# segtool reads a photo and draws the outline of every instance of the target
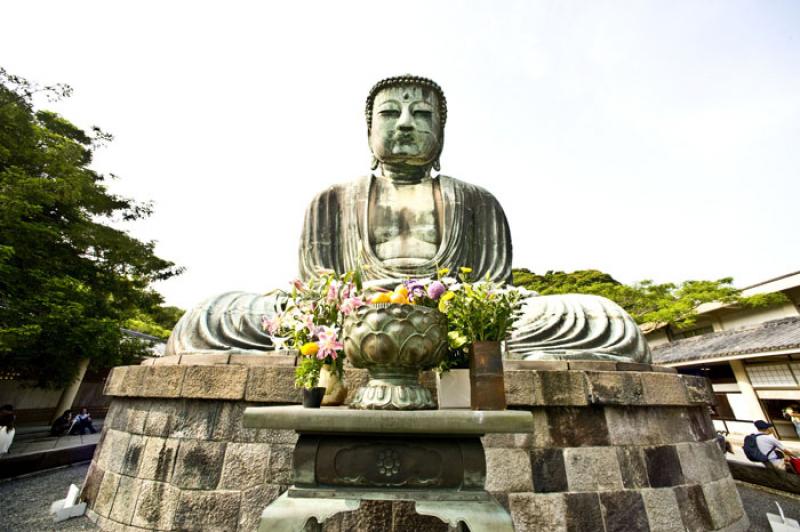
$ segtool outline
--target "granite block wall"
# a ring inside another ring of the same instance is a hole
[[[714,398],[707,380],[647,365],[604,362],[509,363],[505,376],[508,407],[532,412],[535,433],[494,435],[484,438],[487,467],[486,487],[511,513],[517,531],[676,531],[747,530],[748,522],[722,453],[713,440],[714,434],[707,408]],[[293,432],[242,428],[241,419],[246,406],[298,403],[301,395],[293,386],[293,357],[209,356],[204,358],[116,368],[107,381],[106,393],[114,397],[101,440],[83,486],[82,496],[89,504],[89,514],[103,530],[158,530],[255,531],[261,511],[291,484],[292,451],[296,437]],[[358,511],[335,516],[326,523],[325,530],[387,530],[444,531],[448,527],[434,518],[414,514],[412,502],[365,502]],[[352,391],[367,378],[363,371],[351,370],[346,377]],[[424,375],[423,383],[432,387],[431,375]]]

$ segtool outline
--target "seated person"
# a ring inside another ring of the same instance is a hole
[[[94,426],[93,427],[91,416],[86,408],[82,408],[79,414],[75,416],[75,420],[69,434],[77,434],[84,435],[87,429],[93,434],[97,432]]]
[[[61,436],[71,428],[73,421],[72,414],[70,410],[66,410],[63,414],[54,421],[51,427],[50,432],[51,436]]]
[[[494,196],[482,188],[441,174],[433,176],[431,170],[439,171],[448,106],[441,88],[429,79],[409,75],[384,79],[374,86],[367,97],[366,116],[369,143],[373,156],[371,175],[333,186],[317,195],[307,209],[300,244],[300,277],[305,280],[331,269],[339,274],[360,270],[365,281],[389,287],[406,278],[434,276],[441,267],[456,271],[462,266],[472,268],[474,277],[509,283],[511,279],[512,241],[504,211]],[[635,321],[616,304],[602,297],[582,295],[528,297],[523,303],[508,345],[508,357],[532,359],[596,359],[650,362],[650,351]],[[261,328],[262,319],[279,312],[283,303],[279,297],[233,292],[211,299],[184,315],[174,329],[166,347],[166,355],[205,353],[219,351],[248,352],[272,349],[269,337]]]

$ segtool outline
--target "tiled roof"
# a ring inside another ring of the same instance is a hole
[[[765,322],[753,328],[711,333],[672,342],[652,348],[653,363],[662,364],[695,361],[724,357],[733,357],[764,352],[800,348],[800,317],[791,317]]]

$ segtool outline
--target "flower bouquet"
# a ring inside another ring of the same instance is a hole
[[[455,367],[462,367],[466,358],[469,366],[470,394],[470,404],[473,410],[501,410],[505,408],[505,398],[502,359],[502,344],[510,330],[514,319],[514,313],[522,297],[522,293],[514,287],[506,287],[487,279],[473,282],[470,278],[471,268],[460,268],[459,282],[446,278],[441,279],[448,289],[441,295],[438,305],[440,310],[448,316],[448,326],[449,356],[439,368],[442,372]]]
[[[284,292],[288,300],[284,312],[264,318],[262,324],[272,339],[276,349],[288,347],[298,350],[300,357],[296,369],[295,387],[311,390],[319,387],[321,374],[325,368],[341,382],[343,376],[342,343],[340,333],[344,319],[364,303],[359,294],[361,287],[359,273],[349,273],[339,276],[330,271],[306,283],[299,280],[294,280],[290,292]],[[304,391],[304,395],[311,393]]]

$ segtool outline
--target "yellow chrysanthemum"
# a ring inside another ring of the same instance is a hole
[[[389,303],[390,301],[390,294],[386,292],[383,292],[376,295],[372,297],[371,303],[375,304],[382,303]]]
[[[302,355],[307,356],[312,356],[316,355],[319,350],[319,345],[315,342],[308,342],[301,346],[300,351]]]
[[[390,297],[390,302],[396,304],[408,304],[408,299],[406,294],[399,292],[393,292]],[[407,294],[407,289],[406,292]]]

